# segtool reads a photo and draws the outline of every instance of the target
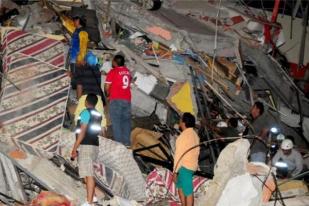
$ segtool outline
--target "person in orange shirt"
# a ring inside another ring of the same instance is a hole
[[[174,158],[174,171],[173,169],[174,174],[174,178],[181,202],[182,206],[193,206],[194,202],[193,191],[193,176],[194,172],[198,169],[198,161],[200,148],[198,147],[191,149],[193,147],[199,145],[199,137],[194,129],[195,125],[195,118],[192,114],[188,113],[184,113],[180,121],[179,125],[182,132],[176,141],[176,148]]]

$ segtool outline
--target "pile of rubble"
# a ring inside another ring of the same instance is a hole
[[[270,42],[278,45],[282,44],[281,26],[271,25],[271,40],[258,41],[263,37],[263,26],[270,23],[248,14],[246,8],[227,2],[217,4],[212,1],[204,1],[200,5],[166,0],[160,10],[152,11],[145,9],[140,1],[109,1],[105,0],[63,1],[14,1],[26,5],[19,5],[9,0],[1,2],[1,52],[2,58],[1,79],[0,122],[4,125],[0,130],[0,200],[6,204],[57,205],[78,205],[84,201],[85,189],[77,174],[76,163],[70,160],[70,154],[75,138],[70,122],[76,105],[74,93],[70,87],[70,79],[67,75],[68,63],[66,59],[70,35],[63,27],[60,18],[77,12],[85,15],[88,21],[87,28],[91,42],[88,48],[104,62],[101,70],[103,79],[108,71],[112,54],[122,53],[127,58],[127,67],[131,70],[134,81],[132,88],[132,99],[133,129],[131,135],[132,144],[130,149],[110,139],[100,137],[100,150],[97,162],[94,166],[97,185],[96,192],[100,205],[156,205],[179,204],[179,198],[172,178],[173,156],[176,138],[180,131],[174,127],[182,113],[189,112],[198,117],[201,140],[206,142],[213,138],[208,128],[220,121],[234,116],[244,120],[254,100],[260,100],[268,107],[265,113],[282,134],[295,136],[299,142],[309,141],[309,101],[290,78],[279,61],[280,55],[273,57],[266,53],[272,48]],[[241,139],[230,144],[222,150],[214,143],[201,146],[200,170],[194,180],[195,205],[266,205],[283,204],[289,196],[289,205],[309,205],[308,189],[301,180],[279,184],[274,176],[274,169],[264,164],[248,163],[249,140]],[[239,133],[244,132],[244,127],[239,120]]]

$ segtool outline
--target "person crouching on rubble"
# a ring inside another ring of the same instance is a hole
[[[77,90],[77,94],[81,93],[82,92],[78,91],[82,89],[78,86],[77,86],[75,81],[78,77],[80,69],[82,69],[85,64],[85,60],[84,60],[87,53],[87,48],[89,40],[88,35],[88,34],[85,30],[86,25],[86,21],[85,17],[80,15],[75,15],[72,20],[64,16],[61,17],[62,22],[65,28],[72,34],[69,53],[70,63],[70,70],[72,77],[71,83],[72,87],[72,88]]]
[[[76,134],[77,138],[75,143],[71,154],[71,158],[75,159],[78,155],[79,175],[82,179],[83,177],[86,184],[87,196],[87,201],[82,205],[85,206],[92,205],[93,201],[95,186],[94,171],[93,164],[96,160],[98,152],[99,141],[98,136],[102,132],[101,123],[102,117],[100,113],[95,109],[98,99],[95,94],[88,94],[85,101],[86,109],[81,112],[79,120],[77,124],[76,130]]]
[[[192,114],[188,113],[184,113],[180,121],[179,125],[182,132],[176,141],[176,147],[174,159],[174,180],[176,184],[181,202],[182,206],[190,206],[194,205],[193,186],[193,175],[195,171],[196,171],[198,167],[199,147],[197,147],[191,150],[190,149],[195,146],[199,145],[199,137],[194,130],[195,124],[195,118]]]
[[[261,102],[256,101],[250,110],[250,116],[249,121],[250,123],[246,129],[246,130],[243,135],[253,135],[257,136],[256,139],[250,139],[251,146],[250,147],[250,161],[253,162],[259,162],[266,163],[268,149],[266,143],[268,135],[270,124],[271,126],[271,120],[264,113],[264,104]]]
[[[293,142],[289,139],[285,139],[281,144],[281,149],[277,151],[275,155],[272,160],[272,165],[276,167],[277,169],[277,173],[279,176],[286,177],[294,177],[298,175],[302,172],[303,168],[303,159],[301,155],[297,150],[293,148],[294,146]]]

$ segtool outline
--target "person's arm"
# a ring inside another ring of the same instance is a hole
[[[80,130],[81,129],[80,133],[79,133],[74,145],[73,148],[71,155],[71,156],[74,160],[77,156],[77,150],[80,144],[84,138],[86,133],[87,128],[87,124],[81,124]]]
[[[106,96],[109,97],[110,94],[109,93],[111,84],[109,83],[105,83],[104,86],[104,91]]]
[[[61,18],[62,25],[70,32],[68,33],[72,33],[71,34],[75,31],[76,27],[75,28],[73,20],[65,16],[61,16],[60,18]]]
[[[110,95],[110,88],[112,84],[114,77],[114,73],[112,69],[111,71],[109,71],[106,77],[105,83],[104,86],[104,90],[106,97],[109,97]]]
[[[300,153],[296,152],[296,156],[295,154],[296,159],[295,163],[296,167],[294,171],[292,172],[292,176],[295,176],[301,173],[303,169],[303,159]]]
[[[280,151],[281,150],[277,151],[275,155],[272,159],[272,165],[274,166],[276,163],[280,158]]]
[[[79,47],[79,53],[77,57],[77,62],[78,64],[82,64],[86,61],[84,60],[87,52],[88,42],[89,42],[88,33],[85,31],[81,31],[79,34],[79,43],[80,41],[79,45],[80,49]]]
[[[263,140],[265,141],[268,135],[269,129],[265,128],[263,128],[260,132],[258,136]]]

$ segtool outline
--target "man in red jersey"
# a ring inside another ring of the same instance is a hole
[[[132,78],[129,70],[125,65],[125,61],[124,57],[120,55],[116,55],[113,59],[112,64],[113,69],[108,73],[106,78],[105,85],[105,92],[108,98],[109,102],[109,112],[112,124],[113,135],[115,140],[122,143],[127,146],[130,146],[131,121],[131,90],[130,86]]]

